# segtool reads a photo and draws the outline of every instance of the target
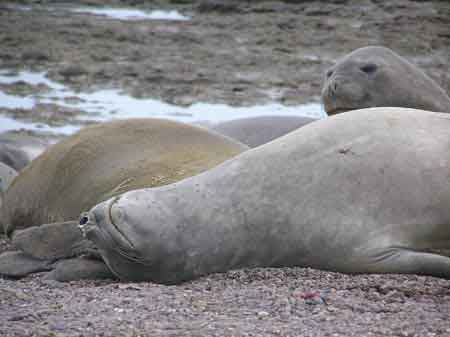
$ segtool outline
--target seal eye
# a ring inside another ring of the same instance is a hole
[[[82,216],[79,222],[80,226],[82,226],[88,223],[89,219],[87,216],[83,216],[83,218]]]
[[[332,70],[328,70],[326,73],[326,77],[329,78],[332,76],[333,72]]]
[[[367,74],[373,74],[377,69],[377,65],[372,63],[368,64],[367,64],[361,67],[360,69]]]

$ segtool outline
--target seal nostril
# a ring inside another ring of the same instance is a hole
[[[373,74],[377,69],[377,65],[372,63],[371,63],[364,65],[360,67],[361,71],[362,71],[367,74]]]
[[[333,92],[337,92],[336,91],[338,87],[338,86],[337,82],[334,82],[332,86]]]
[[[88,223],[89,219],[87,216],[82,216],[79,222],[79,225],[82,226]]]

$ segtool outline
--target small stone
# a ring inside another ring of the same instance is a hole
[[[232,3],[234,2],[228,3],[224,1],[212,0],[206,0],[204,1],[203,1],[198,5],[197,10],[201,13],[215,12],[224,14],[225,13],[233,13],[240,12],[240,10],[238,2]]]
[[[7,320],[10,321],[20,321],[26,318],[26,316],[22,315],[15,315],[11,317]]]
[[[137,290],[142,290],[142,287],[136,286],[138,285],[130,284],[120,284],[116,287],[118,287],[118,289],[122,289]]]
[[[25,51],[22,55],[22,59],[24,60],[28,60],[45,61],[49,60],[49,56],[43,51],[39,50],[28,50],[30,51]]]
[[[265,311],[261,311],[257,313],[257,316],[261,319],[266,317],[269,316],[269,313]]]
[[[53,330],[62,331],[66,330],[65,329],[65,325],[63,323],[59,322],[54,324],[53,323],[52,328]]]
[[[50,279],[45,279],[45,278],[41,280],[41,283],[49,288],[61,288],[65,287],[65,284],[56,280]]]
[[[59,74],[67,78],[73,77],[77,77],[83,75],[87,73],[87,70],[83,67],[79,65],[68,65],[59,70]]]

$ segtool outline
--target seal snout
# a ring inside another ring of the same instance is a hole
[[[335,80],[331,82],[328,87],[328,94],[331,98],[335,98],[336,94],[337,94],[338,86],[338,81]]]
[[[324,83],[322,90],[322,99],[327,105],[331,105],[335,104],[335,102],[339,95],[339,88],[342,83],[350,82],[346,78],[337,73],[336,69],[331,69],[326,72],[325,76]]]
[[[324,105],[325,110],[329,113],[329,112],[337,109],[340,104],[338,97],[339,96],[338,91],[339,83],[339,79],[336,79],[333,75],[333,78],[329,78],[323,88],[322,93],[322,101]]]

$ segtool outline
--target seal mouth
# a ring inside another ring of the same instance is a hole
[[[96,206],[88,212],[81,214],[79,220],[79,228],[84,236],[98,248],[101,257],[108,267],[119,279],[128,280],[136,265],[142,266],[147,268],[153,265],[149,259],[143,258],[139,251],[124,231],[128,227],[120,228],[120,218],[113,212],[112,207],[116,205],[117,197],[104,202]]]

